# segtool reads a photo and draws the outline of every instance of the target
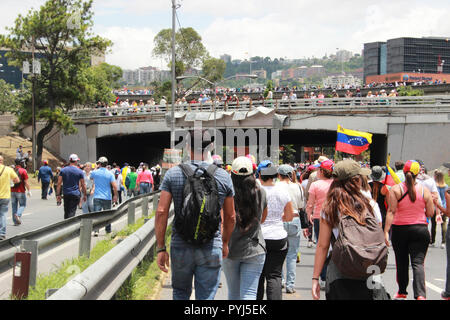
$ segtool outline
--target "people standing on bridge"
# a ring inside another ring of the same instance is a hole
[[[450,232],[446,232],[446,248],[447,260],[446,277],[446,281],[445,290],[441,294],[442,299],[446,300],[450,300]],[[445,192],[445,202],[445,206],[441,205],[438,200],[434,200],[434,204],[441,210],[444,215],[448,218],[450,217],[450,190],[448,187]],[[450,177],[450,163],[445,163],[443,164],[448,170],[448,174]]]
[[[330,245],[333,249],[335,243],[340,241],[341,219],[346,216],[351,217],[359,227],[368,229],[360,229],[359,232],[363,233],[370,232],[372,240],[376,234],[383,243],[383,232],[381,228],[381,216],[378,211],[374,210],[375,202],[370,200],[361,192],[362,184],[361,177],[369,175],[371,171],[366,168],[361,168],[360,164],[353,160],[348,159],[337,163],[334,167],[333,174],[333,181],[330,187],[320,218],[320,233],[315,256],[312,283],[312,298],[319,301],[321,288],[319,281],[320,274],[327,262],[326,286],[325,291],[327,300],[365,300],[388,299],[387,294],[382,286],[379,291],[369,287],[367,278],[354,277],[346,276],[341,264],[335,261],[329,253]],[[353,240],[363,241],[357,234],[353,234]],[[361,241],[358,245],[365,245]]]
[[[57,202],[61,204],[61,200],[63,197],[64,205],[64,219],[68,219],[74,217],[76,213],[77,208],[80,202],[81,194],[83,195],[82,200],[87,201],[86,186],[84,179],[84,172],[77,167],[80,160],[76,154],[72,154],[69,158],[69,166],[63,168],[59,176],[58,181],[56,193],[57,197]]]
[[[272,165],[261,170],[260,174],[261,178],[261,184],[267,195],[268,209],[267,218],[261,226],[264,239],[266,243],[266,259],[262,273],[260,278],[258,287],[257,300],[262,300],[264,296],[264,292],[266,292],[267,300],[282,300],[282,270],[288,251],[289,244],[288,239],[288,235],[284,227],[283,223],[292,221],[293,217],[293,206],[288,192],[285,186],[275,184],[278,174],[277,168]]]
[[[297,257],[300,246],[300,240],[302,231],[299,212],[305,208],[305,204],[304,193],[301,186],[294,182],[295,169],[289,165],[282,165],[278,168],[279,180],[278,185],[285,187],[290,197],[293,209],[293,217],[292,221],[282,223],[288,235],[288,251],[286,257],[286,277],[284,277],[284,273],[282,273],[282,281],[285,279],[286,293],[291,294],[296,292],[294,288],[296,276],[296,267]]]
[[[412,159],[406,162],[403,170],[406,178],[406,182],[393,186],[389,193],[387,217],[386,215],[385,234],[386,243],[389,247],[389,232],[392,225],[392,232],[391,239],[396,259],[398,291],[394,298],[397,300],[405,300],[408,294],[407,289],[409,282],[409,261],[411,261],[413,272],[413,282],[414,298],[418,300],[426,300],[426,294],[424,263],[430,241],[430,235],[428,228],[427,217],[432,217],[434,213],[433,199],[429,190],[420,183],[416,183],[416,179],[420,172],[420,164]]]
[[[94,203],[94,212],[97,212],[107,210],[111,210],[112,206],[112,203],[116,203],[118,198],[118,188],[113,174],[107,170],[108,163],[108,159],[105,157],[100,157],[97,162],[98,166],[98,169],[91,172],[91,178],[94,182],[95,187],[94,194],[93,205]],[[111,223],[104,228],[107,234],[111,233]],[[98,236],[98,230],[94,230],[94,236]]]
[[[6,236],[6,225],[7,227],[6,218],[9,210],[9,204],[11,196],[11,180],[13,184],[21,182],[19,178],[15,172],[11,167],[7,167],[4,163],[4,158],[0,154],[0,241],[5,240]]]
[[[29,180],[27,172],[22,166],[22,161],[18,159],[15,159],[15,173],[19,177],[20,183],[14,184],[11,188],[11,195],[12,215],[13,221],[16,226],[22,224],[21,218],[26,206],[27,201],[25,191],[30,198],[31,194],[30,186],[28,180]]]
[[[173,300],[189,300],[192,292],[192,281],[194,277],[195,296],[197,300],[213,300],[219,287],[222,262],[228,255],[230,238],[235,226],[234,190],[231,178],[224,170],[216,167],[213,175],[217,186],[219,207],[222,211],[222,229],[220,226],[211,240],[202,245],[190,245],[177,231],[175,225],[182,212],[184,200],[183,196],[185,184],[187,180],[180,166],[176,166],[167,171],[160,187],[161,193],[155,219],[155,230],[158,256],[157,261],[159,268],[164,272],[168,272],[169,258],[165,244],[165,239],[170,206],[173,198],[175,217],[175,222],[172,233],[170,252],[173,294]],[[195,147],[191,152],[191,159],[196,159],[189,163],[191,170],[212,170],[213,166],[203,161],[203,151],[209,146],[209,142],[202,144],[201,148],[196,148],[192,140],[190,145]]]
[[[38,183],[41,182],[41,199],[43,200],[47,200],[49,188],[51,182],[53,178],[53,174],[52,169],[48,166],[48,162],[49,161],[45,160],[43,162],[43,166],[39,169],[38,176]]]
[[[92,212],[94,212],[94,205],[93,201],[94,197],[95,187],[94,181],[91,178],[92,167],[92,163],[88,162],[87,162],[84,167],[84,180],[86,185],[86,189],[87,199],[86,201],[82,203],[82,210],[84,214]]]
[[[137,190],[139,195],[149,193],[153,191],[153,186],[154,182],[153,180],[153,176],[149,168],[148,164],[144,163],[142,168],[142,172],[139,173],[138,176],[136,183],[137,185]]]
[[[253,166],[251,160],[246,157],[240,157],[233,160],[231,177],[235,193],[235,197],[234,201],[236,214],[236,225],[230,239],[229,252],[228,256],[223,262],[223,266],[228,286],[228,300],[256,300],[257,291],[260,277],[263,269],[266,255],[266,244],[262,234],[261,225],[267,217],[267,201],[265,191],[256,184],[256,180],[253,171]]]
[[[328,192],[333,181],[332,176],[334,166],[334,162],[331,160],[325,160],[320,163],[320,166],[317,172],[317,178],[318,180],[312,183],[310,188],[307,202],[306,211],[309,221],[313,226],[315,237],[317,243],[320,236],[320,224],[321,214],[323,206],[326,202]],[[327,264],[325,263],[322,271],[320,275],[320,279],[319,283],[321,288],[325,288]]]

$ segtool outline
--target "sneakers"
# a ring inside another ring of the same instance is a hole
[[[100,236],[99,235],[99,231],[94,231],[94,232],[93,236],[96,237]]]
[[[309,239],[307,246],[308,248],[312,248],[313,244],[314,243],[310,240]]]
[[[444,300],[450,301],[450,294],[447,294],[444,290],[441,294],[441,298]]]
[[[441,244],[440,248],[443,249],[445,249],[445,244]]]
[[[415,299],[418,300],[426,300],[426,298],[422,296],[419,296]]]
[[[289,288],[286,288],[286,293],[288,294],[292,294],[296,292],[297,291],[293,288],[291,287],[287,287]]]
[[[397,293],[394,297],[393,299],[396,300],[406,300],[407,296],[407,294],[401,294]]]
[[[22,222],[21,221],[20,217],[18,215],[14,214],[13,219],[15,226],[21,225]]]
[[[435,247],[435,244],[434,243],[430,243],[429,247]]]
[[[6,236],[4,235],[0,235],[0,241],[2,241],[6,239]]]

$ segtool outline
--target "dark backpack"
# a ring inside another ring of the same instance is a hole
[[[360,225],[352,216],[342,216],[338,225],[339,234],[336,240],[333,233],[332,239],[335,240],[332,244],[332,250],[331,259],[342,274],[350,278],[357,279],[368,279],[373,273],[373,268],[378,267],[380,274],[384,272],[387,266],[388,254],[388,248],[385,242],[384,232],[372,214],[368,213],[366,216],[366,225]]]
[[[17,168],[15,168],[15,172],[19,179],[19,182],[14,184],[14,186],[12,187],[16,188],[20,187],[20,184],[21,186],[23,180],[22,179],[22,175],[20,174],[20,170]]]
[[[181,212],[175,218],[174,224],[177,233],[187,242],[194,245],[202,245],[212,240],[219,227],[221,220],[220,209],[217,184],[214,176],[217,166],[211,165],[206,169],[199,167],[194,170],[187,164],[178,165],[186,177],[183,193],[183,203]]]

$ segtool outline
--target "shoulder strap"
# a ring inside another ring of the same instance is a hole
[[[187,178],[193,176],[195,173],[193,169],[191,168],[189,164],[180,164],[179,166],[183,172],[186,177]]]
[[[0,174],[0,178],[1,177],[6,167],[5,164]]]
[[[207,172],[213,177],[214,177],[214,175],[218,168],[216,165],[212,164],[207,168]]]

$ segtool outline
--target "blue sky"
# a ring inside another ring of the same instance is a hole
[[[450,1],[436,0],[429,1],[385,0],[372,1],[366,0],[326,0],[316,1],[294,0],[177,0],[181,5],[177,12],[182,27],[192,27],[201,35],[205,46],[212,56],[218,57],[226,53],[237,59],[245,59],[249,56],[262,56],[296,58],[330,55],[340,48],[360,53],[365,42],[380,41],[403,36],[450,36],[450,20],[448,16],[450,9]],[[166,68],[167,63],[151,56],[154,36],[163,28],[171,28],[171,0],[94,0],[94,31],[114,42],[112,53],[107,55],[106,62],[118,65],[126,69],[152,65],[159,68]],[[31,7],[38,7],[46,0],[0,0],[0,32],[4,32],[4,27],[12,24],[18,13],[25,13]]]

